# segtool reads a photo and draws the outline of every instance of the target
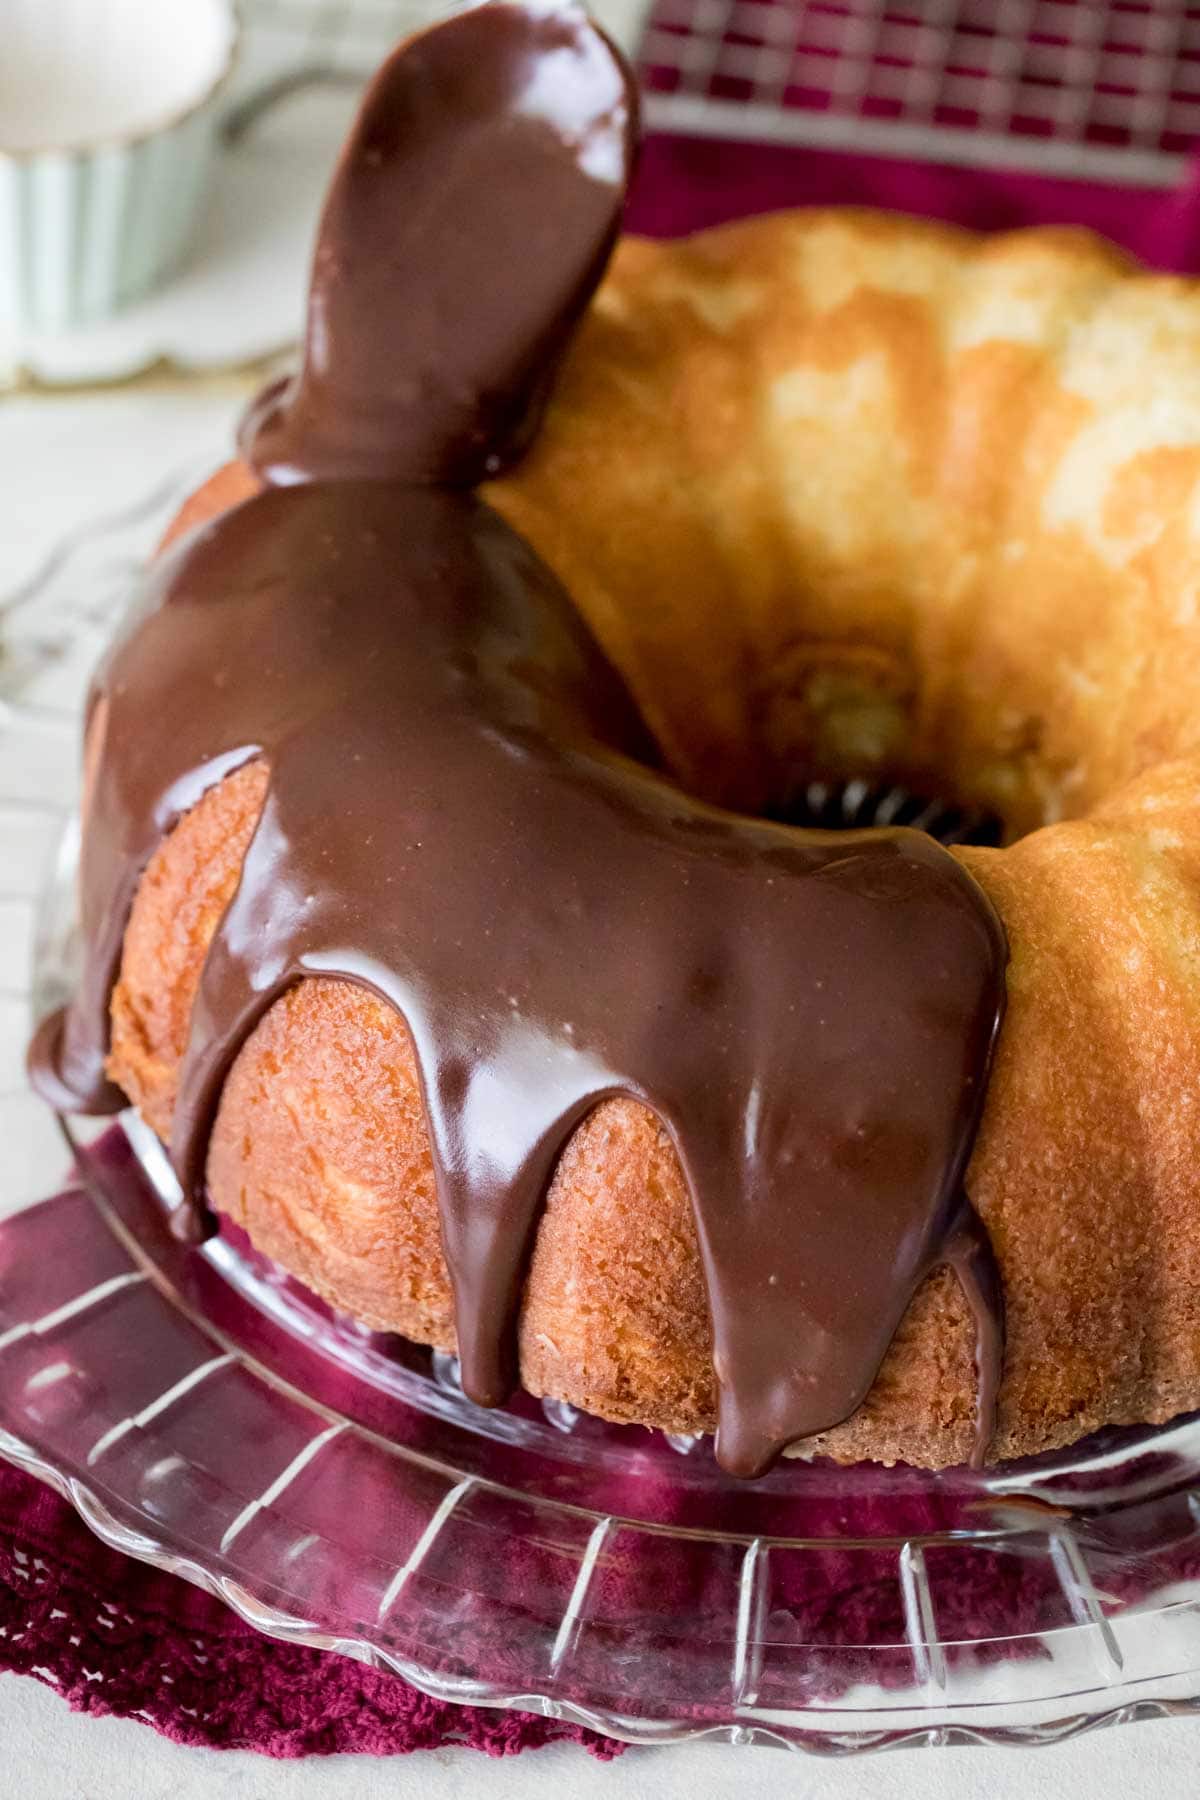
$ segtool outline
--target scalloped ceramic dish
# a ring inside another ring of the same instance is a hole
[[[1106,1435],[1066,1453],[979,1474],[791,1463],[751,1486],[724,1478],[705,1445],[616,1428],[521,1397],[507,1410],[485,1414],[462,1397],[451,1361],[340,1320],[230,1231],[196,1252],[182,1248],[167,1229],[173,1186],[161,1152],[133,1117],[80,1150],[81,1184],[34,1205],[63,1164],[51,1121],[19,1085],[19,1053],[28,1017],[25,970],[8,959],[0,1042],[5,1057],[0,1142],[19,1145],[0,1224],[0,1453],[54,1483],[105,1541],[211,1588],[262,1630],[372,1660],[440,1697],[545,1712],[643,1743],[705,1735],[833,1753],[915,1742],[1045,1742],[1108,1721],[1200,1708],[1200,1422]],[[0,607],[0,864],[11,939],[36,935],[36,1009],[49,1004],[70,978],[72,833],[40,903],[30,871],[71,814],[77,710],[85,676],[129,590],[131,573],[189,482],[177,481],[136,512],[70,539],[34,583]]]

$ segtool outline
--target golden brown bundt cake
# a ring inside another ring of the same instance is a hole
[[[957,851],[999,911],[1009,938],[1008,1008],[966,1187],[996,1249],[1007,1300],[1007,1349],[993,1459],[1056,1447],[1105,1424],[1163,1419],[1200,1403],[1200,490],[1200,285],[1143,274],[1089,236],[1042,231],[986,240],[897,218],[811,212],[758,219],[671,245],[624,241],[565,361],[536,444],[486,496],[554,568],[632,690],[671,771],[694,792],[750,811],[779,805],[810,774],[898,779],[995,809],[1008,825],[1008,847]],[[369,1324],[450,1349],[455,1338],[424,1117],[407,1029],[378,998],[339,980],[304,980],[271,1009],[242,1049],[222,1095],[207,1170],[212,1202],[319,1293]],[[603,1102],[576,1131],[551,1184],[526,1280],[519,1333],[522,1383],[603,1416],[688,1432],[714,1424],[710,1325],[689,1195],[671,1139],[644,1106],[620,1097]],[[199,971],[263,803],[267,772],[255,762],[211,789],[160,845],[138,889],[112,1006],[111,1075],[165,1135]],[[975,1393],[971,1320],[952,1274],[942,1269],[922,1285],[862,1408],[809,1448],[936,1467],[969,1453]],[[187,504],[176,529],[196,525],[254,491],[251,472],[233,464]]]

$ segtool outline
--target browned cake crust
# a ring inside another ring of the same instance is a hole
[[[804,214],[729,228],[677,247],[625,244],[569,359],[541,440],[519,471],[488,494],[557,570],[629,681],[679,778],[713,797],[761,806],[784,770],[937,772],[961,795],[999,808],[1018,830],[1062,817],[1001,851],[960,852],[1002,914],[1012,946],[1007,1019],[967,1188],[993,1239],[1006,1287],[1009,1342],[993,1459],[1055,1447],[1103,1424],[1163,1419],[1200,1401],[1200,487],[1200,290],[1131,273],[1112,251],[1070,234],[1028,234],[983,244],[949,231],[852,215]],[[207,1167],[212,1201],[300,1279],[366,1323],[451,1349],[453,1328],[424,1117],[406,1027],[381,1001],[347,983],[311,980],[275,1005],[244,1048],[226,1085]],[[651,1114],[631,1100],[602,1103],[570,1142],[548,1195],[527,1281],[519,1335],[523,1384],[601,1415],[687,1433],[715,1423],[709,1324],[690,1203],[673,1147]],[[113,1003],[112,1076],[165,1134],[200,966],[263,803],[266,770],[251,765],[208,794],[157,852],[140,884]],[[969,1316],[952,1277],[939,1272],[917,1294],[866,1403],[808,1449],[937,1467],[971,1451],[975,1377]],[[188,503],[179,530],[249,493],[253,478],[235,464]]]

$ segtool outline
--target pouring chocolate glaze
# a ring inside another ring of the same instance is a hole
[[[863,1400],[916,1286],[935,1265],[955,1266],[978,1324],[978,1453],[989,1439],[1000,1357],[1001,1290],[986,1236],[962,1190],[1003,1003],[1004,938],[996,914],[959,863],[919,832],[804,832],[703,806],[653,771],[633,704],[550,572],[494,512],[448,487],[514,454],[532,427],[550,368],[608,253],[631,155],[632,81],[613,49],[576,14],[493,3],[414,39],[377,77],[335,179],[318,247],[306,366],[295,384],[252,409],[242,441],[268,490],[203,528],[153,571],[138,616],[95,682],[92,788],[81,879],[87,965],[75,1004],[38,1033],[30,1064],[48,1098],[100,1108],[120,1102],[104,1081],[108,1004],[139,873],[170,826],[214,781],[254,757],[269,765],[269,792],[233,898],[207,955],[182,1074],[171,1152],[187,1191],[202,1195],[208,1136],[231,1061],[271,1002],[300,978],[341,977],[372,987],[407,1019],[425,1096],[465,1388],[487,1405],[509,1393],[520,1287],[542,1196],[569,1132],[604,1095],[629,1093],[657,1111],[678,1148],[693,1198],[712,1319],[719,1392],[718,1457],[735,1473],[758,1473],[784,1445],[840,1422]],[[478,247],[401,220],[395,240],[439,259],[388,273],[393,213],[452,149],[460,107],[487,141],[464,162],[471,217],[510,210],[488,241],[506,314],[490,323]],[[430,295],[457,293],[459,274],[481,284],[457,373]],[[533,291],[520,290],[521,220],[550,204],[571,213],[546,245]],[[395,337],[383,292],[421,296],[421,329]],[[543,172],[516,200],[508,192],[514,169]]]
[[[636,83],[616,48],[574,7],[492,4],[461,14],[409,41],[374,77],[338,163],[323,214],[312,276],[305,356],[299,375],[269,388],[250,411],[241,434],[242,453],[264,478],[276,484],[306,479],[359,477],[468,486],[496,473],[527,445],[570,332],[599,281],[615,240],[636,153],[638,106]]]

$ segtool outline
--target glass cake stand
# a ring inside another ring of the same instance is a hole
[[[23,591],[0,603],[0,866],[12,937],[35,937],[34,972],[3,966],[1,1141],[5,1147],[0,1232],[0,1454],[56,1486],[105,1542],[205,1586],[264,1632],[363,1658],[444,1699],[529,1709],[641,1743],[709,1736],[839,1754],[920,1742],[1046,1743],[1103,1723],[1200,1708],[1200,1420],[1098,1436],[1068,1452],[979,1473],[791,1462],[748,1486],[722,1475],[706,1443],[616,1427],[522,1396],[501,1412],[481,1412],[460,1393],[454,1362],[340,1319],[228,1229],[199,1251],[182,1248],[168,1228],[177,1193],[162,1151],[133,1114],[98,1134],[70,1126],[78,1175],[48,1200],[66,1161],[49,1116],[19,1084],[20,1047],[30,1015],[56,1000],[71,982],[74,754],[82,681],[128,596],[131,575],[196,471],[125,515],[74,535]],[[56,834],[62,840],[40,900],[30,870]]]

